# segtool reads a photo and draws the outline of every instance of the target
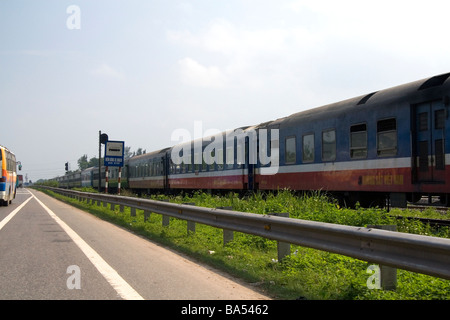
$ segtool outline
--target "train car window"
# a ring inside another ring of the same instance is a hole
[[[322,134],[322,160],[325,161],[332,161],[336,160],[336,133],[335,128],[331,130],[323,131]]]
[[[367,124],[357,124],[359,125],[354,125],[350,127],[350,157],[353,159],[361,159],[367,157]]]
[[[395,156],[397,153],[397,136],[396,119],[392,118],[378,121],[377,126],[377,154],[382,157],[387,156]]]
[[[237,168],[242,168],[243,163],[245,163],[245,151],[244,147],[241,143],[237,143],[236,150],[236,158]]]
[[[435,113],[435,129],[443,129],[445,126],[445,110],[443,109],[439,110],[436,110]]]
[[[226,150],[226,168],[229,169],[233,169],[234,167],[234,147],[227,147]]]
[[[314,134],[303,135],[303,158],[302,158],[304,163],[313,162],[314,162],[314,152],[315,154],[314,147]]]
[[[209,171],[213,171],[217,170],[216,167],[216,157],[215,159],[216,154],[216,149],[212,149],[209,156],[212,160],[213,158],[214,160],[212,163],[208,164]]]
[[[217,162],[217,170],[223,170],[224,168],[223,161],[224,157],[223,150],[224,149],[220,148],[217,151],[218,157],[216,158]]]
[[[285,141],[285,163],[288,164],[292,164],[296,163],[296,137],[294,136],[290,137],[287,137]]]
[[[428,112],[423,112],[418,115],[419,129],[419,131],[427,131],[428,129]]]
[[[200,169],[200,165],[202,162],[202,153],[198,152],[194,153],[194,169],[195,171],[199,171]]]
[[[444,140],[442,139],[436,139],[435,142],[435,169],[438,170],[445,170],[445,161],[444,144]]]

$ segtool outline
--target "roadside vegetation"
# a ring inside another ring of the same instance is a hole
[[[275,241],[236,232],[232,241],[223,246],[222,230],[203,225],[197,224],[195,233],[187,232],[186,221],[170,218],[170,226],[162,227],[162,215],[152,214],[145,222],[143,211],[137,209],[137,215],[133,218],[128,207],[122,213],[117,206],[113,212],[109,207],[98,206],[59,195],[47,190],[41,190],[52,196],[133,231],[146,237],[187,254],[203,262],[226,271],[251,283],[255,288],[263,291],[277,299],[328,299],[369,300],[374,299],[393,300],[450,299],[450,281],[398,269],[397,278],[397,288],[394,292],[368,288],[367,284],[370,276],[367,270],[371,263],[335,254],[299,246],[291,245],[291,255],[277,262],[277,245]],[[172,196],[154,195],[148,197],[155,200],[167,200],[177,203],[194,203],[198,206],[211,207],[230,207],[234,210],[262,214],[290,212],[290,218],[295,218],[354,226],[381,225],[396,225],[398,231],[432,236],[450,238],[449,228],[441,228],[437,230],[420,222],[394,218],[395,210],[389,211],[375,208],[367,209],[358,207],[354,209],[342,208],[324,194],[316,192],[300,197],[294,195],[288,191],[281,191],[276,194],[263,194],[257,193],[243,198],[231,193],[225,196],[217,196],[199,192],[189,195]],[[441,215],[431,208],[427,215]],[[96,192],[85,188],[83,191]],[[418,215],[414,211],[409,215]]]

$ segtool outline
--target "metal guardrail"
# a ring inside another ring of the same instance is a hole
[[[266,215],[200,207],[139,198],[112,195],[81,192],[63,189],[46,187],[53,191],[70,196],[79,197],[80,200],[86,199],[139,209],[180,219],[203,224],[219,228],[241,232],[283,242],[317,249],[344,255],[365,261],[425,274],[450,280],[450,239],[418,235],[361,227],[357,227],[318,222],[282,217],[274,215]]]

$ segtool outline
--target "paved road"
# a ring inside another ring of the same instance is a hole
[[[209,300],[228,299],[237,300],[244,299],[251,300],[267,298],[231,278],[212,269],[198,264],[180,255],[120,228],[61,202],[35,190],[20,189],[12,205],[0,208],[0,299],[139,299],[186,300],[205,299]]]

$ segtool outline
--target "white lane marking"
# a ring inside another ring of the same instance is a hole
[[[44,204],[33,194],[32,195],[47,212],[63,229],[77,245],[94,265],[97,269],[117,292],[123,299],[130,300],[143,300],[144,298],[137,293],[103,258],[92,248],[73,230],[64,222],[51,210]]]
[[[0,222],[0,230],[18,213],[33,197],[33,195],[32,195],[26,200],[18,207],[13,211],[6,217]]]

